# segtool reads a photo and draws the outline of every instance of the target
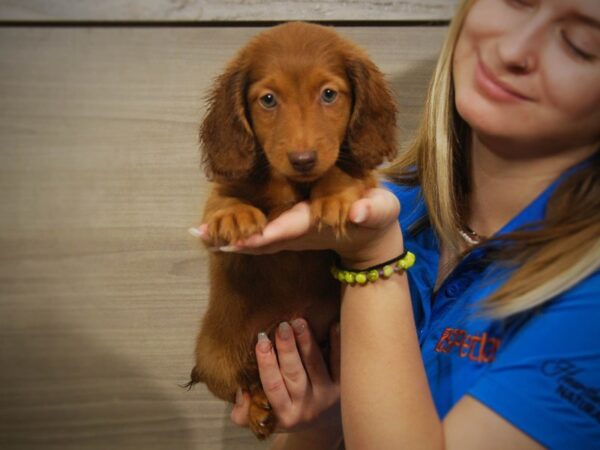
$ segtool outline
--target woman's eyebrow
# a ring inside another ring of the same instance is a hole
[[[591,16],[582,13],[577,11],[573,11],[570,15],[571,18],[579,22],[581,22],[594,28],[600,30],[600,21],[597,19]]]

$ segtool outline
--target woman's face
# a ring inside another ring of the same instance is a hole
[[[478,0],[468,13],[456,46],[453,64],[453,73],[457,111],[478,135],[510,142],[517,142],[557,149],[594,144],[600,142],[600,0]]]

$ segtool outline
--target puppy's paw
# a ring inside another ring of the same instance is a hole
[[[357,199],[356,197],[343,194],[341,194],[315,198],[311,200],[310,205],[312,219],[317,226],[319,230],[324,226],[331,227],[337,237],[342,237],[346,235],[346,226],[348,219],[348,215],[351,205]]]
[[[249,418],[249,427],[259,440],[267,439],[274,431],[277,424],[277,421],[272,409],[262,388],[255,388],[251,394],[251,401],[248,418]]]
[[[238,241],[249,237],[257,233],[261,233],[267,222],[264,213],[257,208],[250,205],[240,203],[217,211],[209,218],[207,231],[211,241],[215,245],[233,244]]]

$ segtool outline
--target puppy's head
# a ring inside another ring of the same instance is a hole
[[[326,27],[298,22],[278,26],[261,33],[246,45],[217,80],[200,133],[207,175],[223,180],[239,180],[251,177],[266,159],[272,172],[296,182],[310,182],[319,178],[335,164],[350,164],[369,170],[395,154],[395,104],[380,72],[364,52]]]

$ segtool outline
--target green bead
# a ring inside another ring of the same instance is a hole
[[[358,284],[362,285],[366,284],[367,280],[367,274],[363,272],[361,272],[356,275],[355,279]]]
[[[341,270],[338,270],[337,275],[337,277],[338,281],[343,282],[345,281],[345,272]]]
[[[383,276],[387,278],[391,276],[394,272],[393,267],[390,265],[385,265],[383,268]]]
[[[354,284],[355,280],[355,277],[354,273],[350,272],[345,272],[345,282],[349,284]]]
[[[379,278],[379,274],[377,270],[372,270],[368,272],[367,277],[370,282],[374,282],[378,280]]]
[[[400,269],[406,270],[407,268],[407,264],[405,260],[403,259],[402,259],[397,262],[397,267]]]
[[[405,258],[407,267],[405,268],[407,269],[413,266],[416,260],[416,256],[412,253],[411,252],[407,252],[407,254]]]

